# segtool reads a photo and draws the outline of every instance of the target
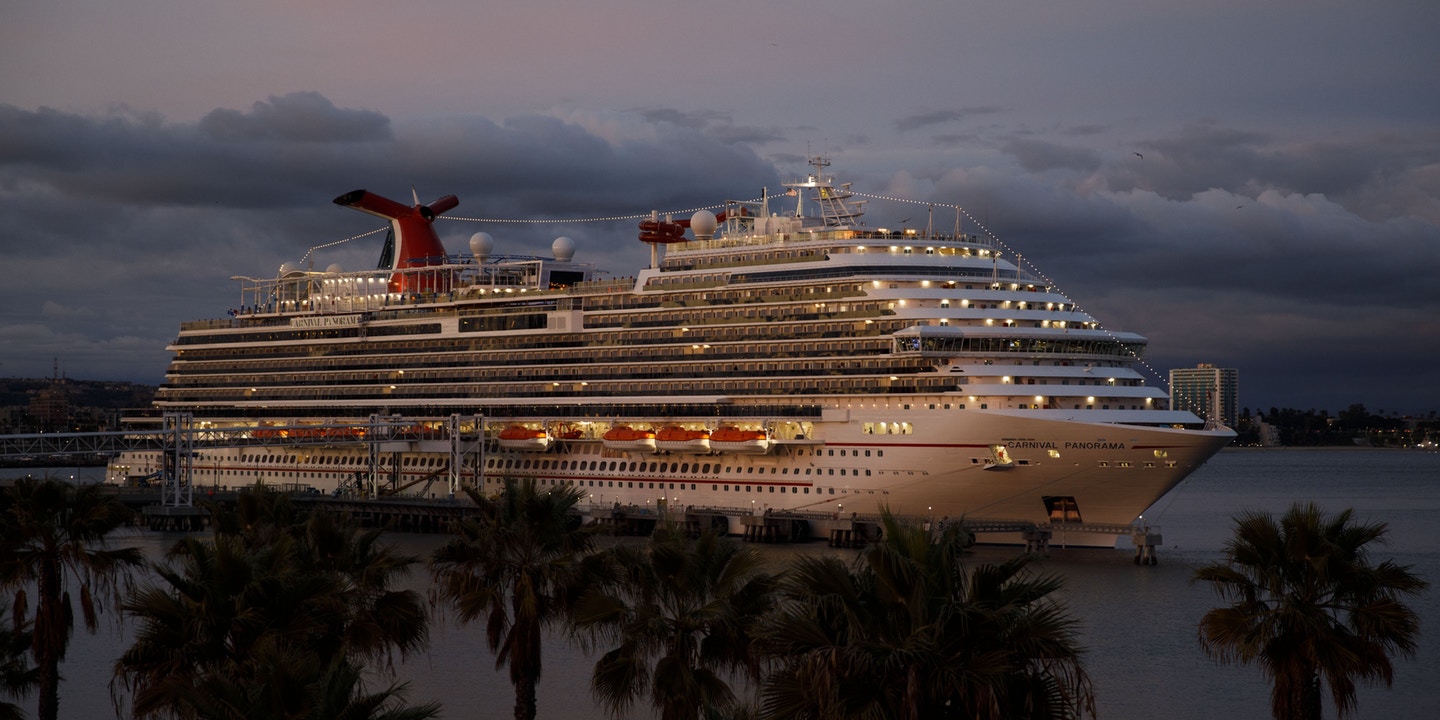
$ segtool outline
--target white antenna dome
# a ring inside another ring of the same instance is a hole
[[[339,274],[343,272],[342,266],[337,263],[332,263],[327,267],[325,272],[331,274]]]
[[[696,239],[701,240],[712,238],[718,226],[717,219],[713,213],[707,210],[699,210],[692,215],[691,222],[691,229]]]
[[[483,260],[489,256],[493,250],[495,241],[490,234],[483,232],[477,232],[470,237],[469,244],[472,254],[478,259]]]
[[[570,262],[573,258],[575,250],[575,244],[573,240],[566,236],[562,236],[555,239],[552,244],[552,253],[555,260],[561,262]]]

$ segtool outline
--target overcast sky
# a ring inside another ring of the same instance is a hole
[[[1315,0],[1148,2],[1140,0],[858,2],[633,0],[492,2],[97,0],[0,0],[0,236],[6,282],[0,285],[0,376],[47,376],[56,357],[68,377],[159,383],[179,321],[223,316],[240,298],[233,275],[267,276],[308,249],[378,228],[375,218],[330,204],[335,195],[361,187],[398,199],[458,195],[457,216],[471,218],[585,218],[693,208],[756,195],[806,171],[805,157],[823,152],[854,189],[923,204],[868,203],[871,226],[924,225],[925,203],[957,204],[986,226],[1108,327],[1149,337],[1148,363],[1159,371],[1206,362],[1240,369],[1242,406],[1338,410],[1355,401],[1389,414],[1440,411],[1440,6],[1434,0],[1354,2]],[[560,234],[575,238],[578,259],[630,276],[646,259],[631,222],[522,226],[450,221],[436,225],[451,252],[480,229],[497,237],[497,253],[540,253]],[[374,267],[380,235],[316,252],[317,266]],[[936,210],[936,226],[953,229],[954,212]]]

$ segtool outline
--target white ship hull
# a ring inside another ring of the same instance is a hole
[[[959,518],[1128,525],[1233,437],[1229,430],[1209,433],[982,412],[978,411],[911,411],[933,422],[913,423],[929,432],[878,435],[864,430],[882,415],[839,422],[815,422],[807,439],[776,441],[768,454],[656,453],[647,446],[620,450],[594,439],[558,441],[545,452],[497,446],[481,460],[484,487],[492,490],[508,479],[533,478],[543,486],[578,486],[586,504],[604,505],[739,508],[757,512],[786,510],[869,515],[886,508],[898,514],[937,520]],[[315,448],[218,449],[206,453],[194,466],[195,485],[234,487],[258,483],[310,486],[328,494],[368,475],[368,452],[362,444]],[[444,496],[449,454],[424,451],[417,440],[398,453],[385,453],[377,473],[382,479],[427,496]],[[112,466],[113,481],[150,474],[161,465],[158,453],[122,455]],[[1066,544],[1113,546],[1114,535],[1076,533]],[[1012,466],[1005,472],[992,472],[995,446],[1003,446]],[[477,468],[465,466],[460,476],[473,479]],[[884,412],[889,421],[902,416]]]

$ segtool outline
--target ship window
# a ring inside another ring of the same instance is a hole
[[[829,470],[828,468],[828,474],[833,476],[835,473],[834,468],[830,468]]]
[[[884,451],[882,450],[878,450],[877,452],[877,456],[882,457],[883,457]]]
[[[689,473],[689,463],[682,464],[680,472],[683,473]]]
[[[866,450],[865,452],[865,456],[868,457],[872,456],[871,455],[871,451],[870,450]]]
[[[774,486],[770,486],[769,488],[769,492],[772,493],[776,492],[775,491],[775,487]]]
[[[711,470],[711,464],[707,463],[703,465],[703,469],[700,471],[708,474]]]

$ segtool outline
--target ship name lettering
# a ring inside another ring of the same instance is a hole
[[[326,316],[294,317],[290,319],[290,327],[303,328],[310,328],[356,326],[360,325],[360,315],[344,315],[342,316]]]
[[[1058,447],[1054,441],[1020,441],[1010,443],[1010,447],[1016,448],[1033,449],[1054,449]]]
[[[1065,449],[1100,449],[1121,450],[1125,449],[1125,444],[1120,442],[1065,442]]]

